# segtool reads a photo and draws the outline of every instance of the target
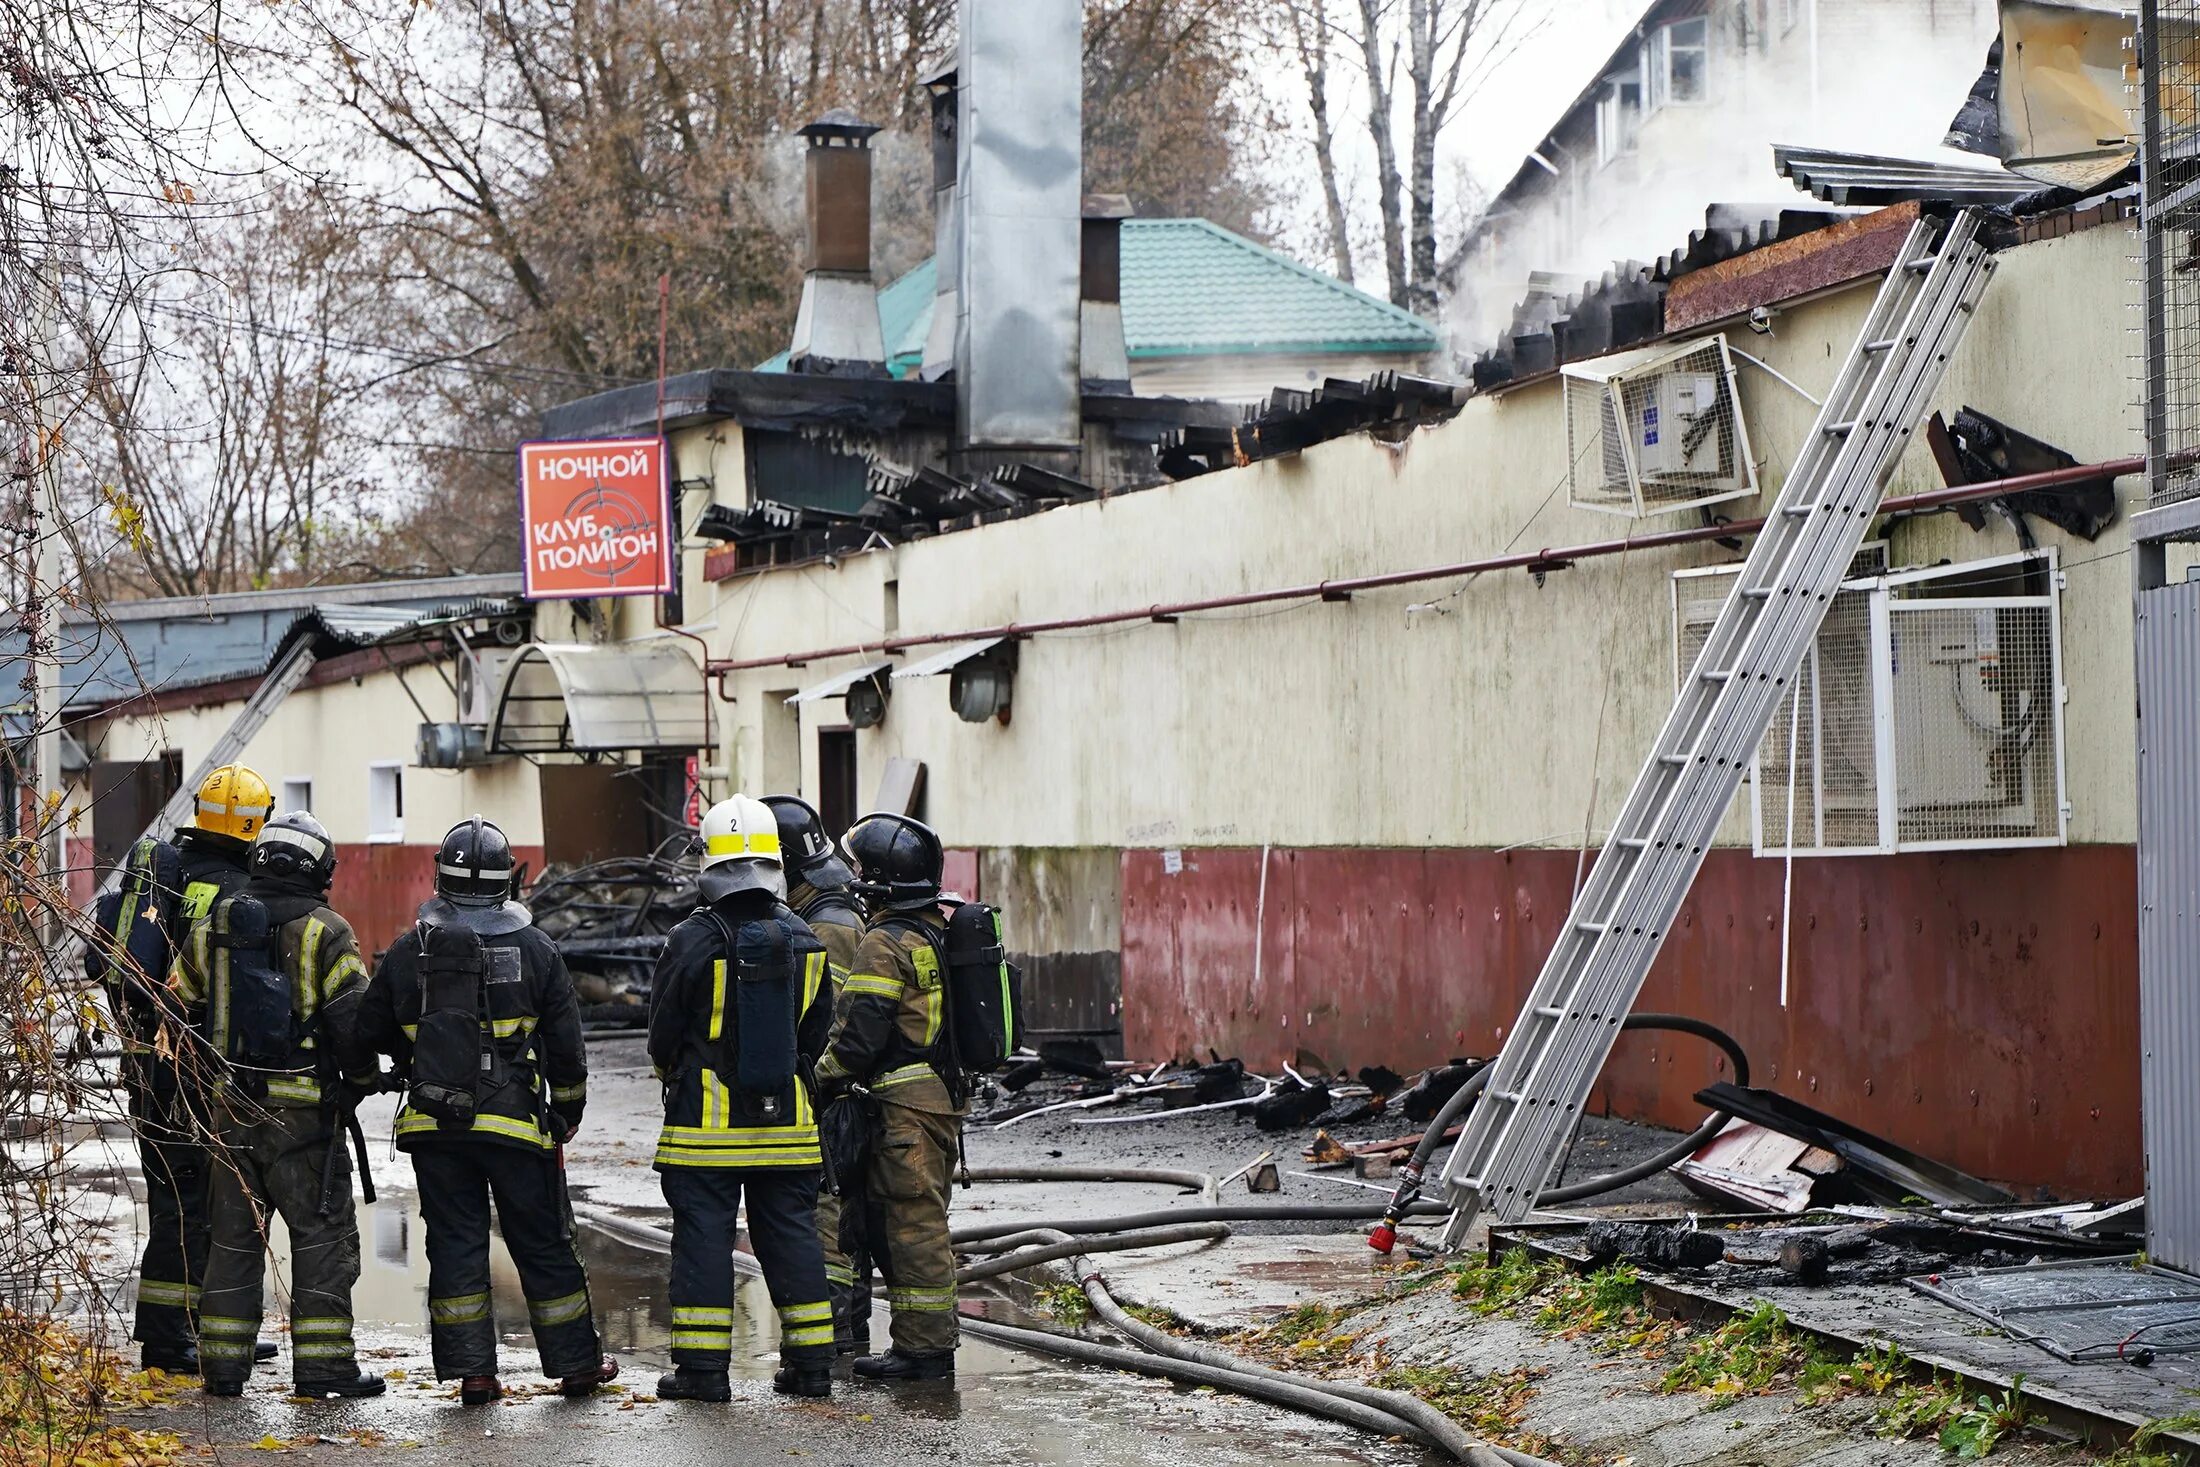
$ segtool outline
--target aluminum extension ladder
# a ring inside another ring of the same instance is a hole
[[[1800,669],[1903,453],[1928,407],[1996,263],[1979,242],[1979,215],[1966,209],[1944,226],[1920,219],[1905,241],[1812,430],[1512,1031],[1444,1171],[1446,1198],[1454,1208],[1442,1238],[1447,1249],[1460,1246],[1482,1207],[1507,1223],[1523,1220],[1544,1188],[1769,723]]]
[[[237,716],[138,838],[166,835],[184,823],[194,811],[198,788],[216,768],[236,760],[254,735],[265,725],[278,706],[302,683],[317,661],[313,638],[305,635],[292,643],[261,682]],[[124,869],[118,865],[104,876],[98,889],[101,896],[119,887]]]

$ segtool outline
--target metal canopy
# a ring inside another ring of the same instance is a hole
[[[1005,637],[995,636],[958,644],[921,661],[896,670],[892,675],[896,680],[937,675],[948,672],[961,663],[985,652],[1004,641]]]
[[[893,666],[891,659],[879,659],[844,671],[794,694],[785,700],[789,706],[822,700],[843,694],[856,683],[875,676]]]
[[[512,659],[497,690],[488,730],[488,748],[497,753],[605,752],[639,750],[697,750],[709,742],[706,684],[702,671],[678,642],[669,638],[598,645],[530,643]]]

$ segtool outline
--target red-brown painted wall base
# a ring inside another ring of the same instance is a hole
[[[390,843],[339,844],[337,869],[329,904],[351,923],[370,961],[415,922],[419,905],[434,893],[434,845]],[[540,872],[544,864],[541,846],[515,846],[515,857],[532,872]]]
[[[2135,855],[2128,845],[2049,850],[1822,859],[1795,862],[1789,1004],[1780,1005],[1782,863],[1723,848],[1710,855],[1637,1007],[1702,1017],[1733,1032],[1751,1056],[1753,1080],[1984,1177],[2071,1194],[2133,1195],[2141,1190]],[[1122,870],[1122,982],[1126,1054],[1142,1057],[1237,1054],[1256,1067],[1304,1056],[1327,1067],[1381,1063],[1405,1070],[1460,1054],[1495,1055],[1567,914],[1577,860],[1571,851],[1277,849],[1268,855],[1265,902],[1259,850],[1184,850],[1180,874],[1166,874],[1160,851],[1126,850]],[[1592,1104],[1613,1114],[1685,1127],[1701,1117],[1692,1092],[1724,1074],[1725,1062],[1696,1040],[1652,1034],[1623,1037]]]

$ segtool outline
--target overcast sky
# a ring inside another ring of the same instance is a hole
[[[1463,167],[1487,194],[1497,191],[1590,79],[1646,8],[1649,0],[1521,0],[1546,12],[1539,26],[1490,71],[1449,128],[1439,147],[1439,205],[1448,221],[1455,212],[1454,173]],[[1324,224],[1308,132],[1304,83],[1294,63],[1264,69],[1271,100],[1301,133],[1300,141],[1281,150],[1272,165],[1291,181],[1276,191],[1282,200],[1271,225],[1285,247],[1309,263],[1327,266]],[[1356,241],[1361,283],[1381,291],[1373,185],[1374,158],[1363,120],[1366,106],[1363,79],[1341,54],[1332,61],[1330,110],[1339,134],[1347,204],[1360,234]]]

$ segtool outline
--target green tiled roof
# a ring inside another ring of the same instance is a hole
[[[1126,343],[1131,359],[1247,354],[1431,352],[1439,346],[1433,328],[1400,308],[1202,219],[1128,219],[1122,225],[1122,294]],[[914,373],[930,328],[936,281],[934,263],[929,258],[880,291],[881,325],[895,376]],[[760,365],[759,371],[785,371],[785,352]]]

